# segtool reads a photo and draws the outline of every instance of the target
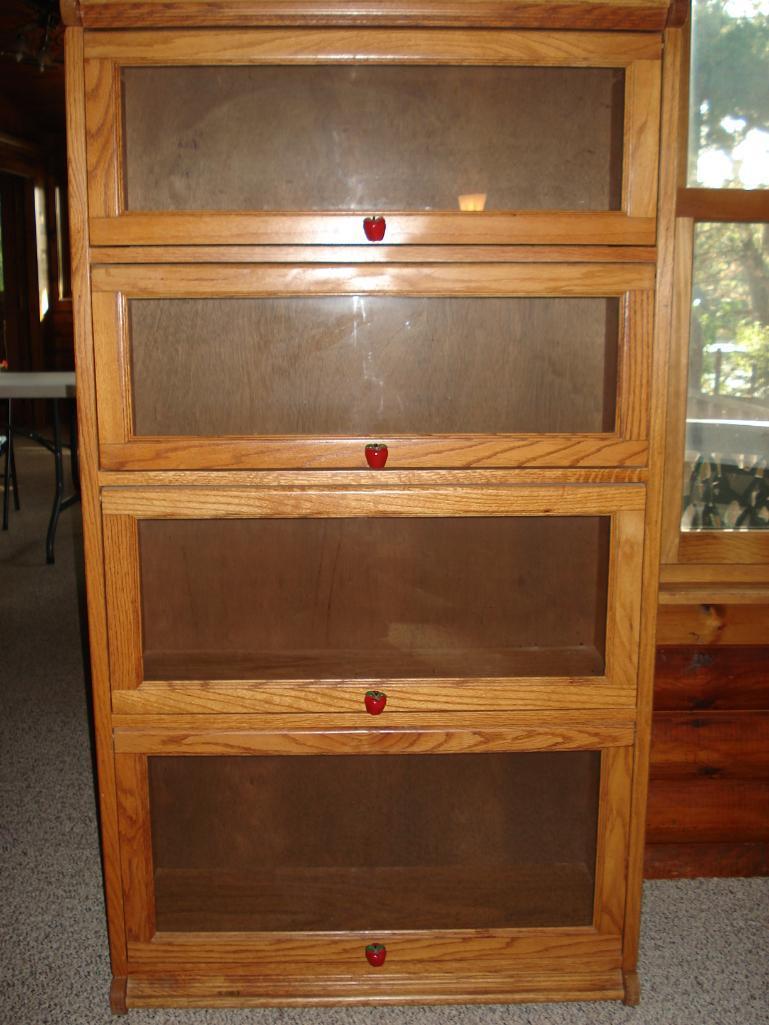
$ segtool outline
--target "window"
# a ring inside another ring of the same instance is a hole
[[[692,10],[687,186],[679,195],[678,213],[690,222],[678,233],[679,245],[691,245],[691,274],[688,322],[689,346],[684,465],[680,528],[683,532],[769,530],[769,222],[769,172],[769,0],[694,0]]]

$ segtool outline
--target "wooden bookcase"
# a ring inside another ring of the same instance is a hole
[[[655,246],[671,228],[662,211],[672,186],[658,160],[673,74],[661,65],[667,6],[662,0],[470,5],[433,2],[356,4],[354,16],[326,3],[81,3],[65,6],[73,253],[89,612],[114,1011],[128,1007],[638,999],[637,954],[657,578],[659,489],[666,337],[653,326],[671,291]],[[368,467],[366,446],[387,446],[385,467]],[[384,239],[369,240],[365,220],[384,217]]]

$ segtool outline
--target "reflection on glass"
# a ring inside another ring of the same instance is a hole
[[[129,210],[238,210],[345,211],[456,210],[458,195],[486,193],[485,210],[605,210],[621,208],[625,72],[620,68],[551,68],[492,66],[359,66],[343,64],[306,66],[124,68],[123,77],[126,205]]]
[[[459,210],[467,212],[476,212],[483,211],[485,207],[487,197],[487,193],[470,193],[458,195]]]
[[[769,333],[769,224],[700,223],[696,228],[694,257],[682,529],[764,529],[769,527]]]
[[[690,96],[688,184],[693,187],[754,189],[769,187],[769,3],[765,0],[694,0],[692,14],[692,55]]]

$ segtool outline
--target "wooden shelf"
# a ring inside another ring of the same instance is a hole
[[[159,868],[155,874],[157,925],[158,932],[198,932],[459,929],[587,926],[592,924],[594,882],[585,863],[543,865],[527,864],[511,866],[450,866],[281,868],[243,873]]]

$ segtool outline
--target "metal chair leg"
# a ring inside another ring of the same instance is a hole
[[[53,428],[54,432],[53,447],[53,452],[55,464],[55,493],[53,506],[46,539],[46,561],[50,564],[54,564],[54,549],[55,535],[62,503],[63,485],[63,466],[60,423],[59,417],[58,400],[53,398]]]

